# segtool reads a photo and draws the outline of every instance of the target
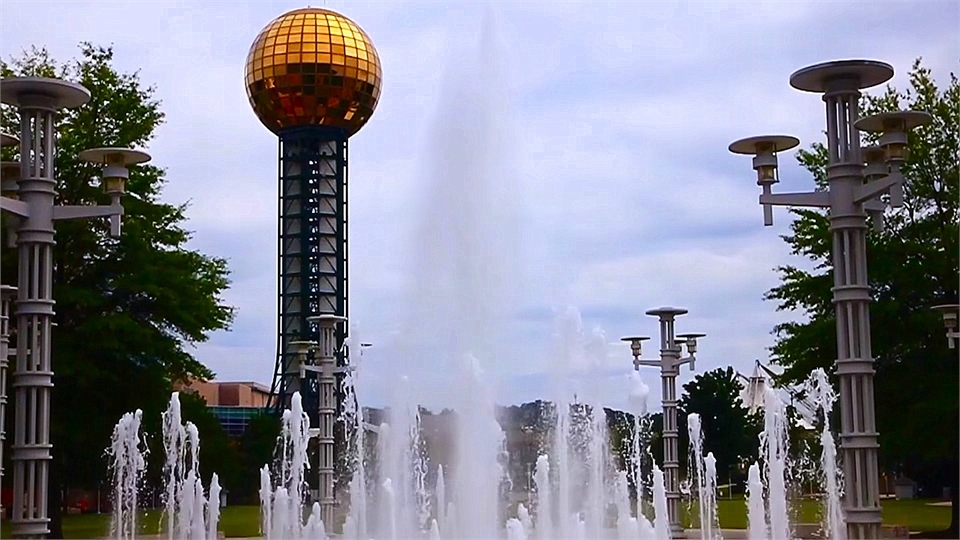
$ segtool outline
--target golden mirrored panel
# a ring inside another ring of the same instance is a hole
[[[245,79],[248,97],[255,113],[266,127],[275,133],[284,128],[305,125],[326,125],[344,128],[348,136],[357,132],[368,120],[376,107],[381,89],[382,72],[379,57],[371,40],[356,24],[340,14],[322,8],[302,8],[281,15],[265,27],[253,42],[247,57]]]

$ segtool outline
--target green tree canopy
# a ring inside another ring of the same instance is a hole
[[[159,417],[167,402],[174,381],[197,377],[205,380],[214,374],[191,355],[190,345],[206,340],[212,331],[228,328],[234,312],[220,297],[229,284],[227,262],[186,248],[191,233],[184,227],[186,205],[172,205],[160,200],[166,172],[158,166],[147,164],[132,167],[122,203],[125,209],[121,238],[110,239],[107,219],[61,221],[57,223],[54,279],[55,321],[58,325],[53,334],[54,390],[52,408],[53,475],[50,493],[60,493],[56,486],[93,488],[102,479],[105,465],[103,456],[113,425],[123,413],[140,407],[146,418]],[[152,88],[141,83],[137,73],[122,73],[113,66],[113,50],[83,43],[80,58],[59,65],[42,49],[32,49],[0,65],[2,76],[56,76],[83,84],[93,96],[86,106],[62,111],[57,118],[58,144],[55,164],[60,204],[109,204],[109,197],[90,180],[99,176],[99,167],[78,160],[80,150],[97,147],[144,147],[152,140],[164,117]],[[16,250],[5,250],[1,262],[4,282],[16,282]],[[4,131],[18,133],[18,113],[4,105],[0,122]],[[16,149],[4,149],[4,160],[16,159]]]
[[[886,212],[883,232],[868,232],[868,268],[872,291],[871,318],[873,354],[876,361],[875,394],[881,465],[884,470],[906,474],[938,496],[940,486],[952,486],[954,519],[952,528],[956,532],[958,459],[958,355],[947,348],[941,316],[930,310],[932,305],[958,301],[958,243],[959,200],[957,147],[960,140],[960,86],[953,73],[943,89],[937,87],[930,70],[917,61],[909,74],[910,87],[904,90],[888,87],[881,93],[864,97],[861,116],[902,109],[925,111],[934,117],[932,124],[914,130],[909,137],[909,156],[902,170],[905,178],[903,208]],[[791,234],[784,236],[794,255],[801,255],[816,263],[813,272],[789,266],[779,268],[783,284],[769,291],[766,298],[778,301],[779,309],[799,310],[807,316],[808,322],[789,322],[776,326],[777,342],[773,349],[786,382],[801,382],[816,366],[831,370],[837,357],[835,320],[832,302],[831,240],[825,211],[795,210],[798,219],[791,225]],[[826,150],[822,144],[814,144],[811,149],[798,151],[799,162],[812,173],[821,189],[825,184]],[[864,135],[864,144],[875,143],[876,136]]]
[[[759,440],[758,435],[762,428],[762,416],[750,413],[744,406],[740,397],[743,388],[733,367],[726,367],[699,374],[691,381],[684,385],[679,407],[685,416],[694,413],[700,414],[705,452],[712,452],[717,461],[718,480],[723,483],[730,478],[735,484],[743,484],[746,470],[741,470],[740,464],[754,462],[757,458]]]

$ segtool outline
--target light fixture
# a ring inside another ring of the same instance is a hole
[[[126,183],[129,177],[128,165],[148,162],[151,158],[146,152],[124,148],[104,147],[85,150],[79,153],[80,159],[102,165],[101,184],[105,192],[111,196],[111,205],[117,211],[110,215],[110,235],[115,238],[120,237],[121,225],[120,219],[123,214],[123,209],[120,203],[120,198],[126,191]]]
[[[956,348],[956,342],[960,337],[960,332],[958,332],[958,316],[960,316],[960,305],[956,304],[944,304],[931,307],[932,310],[938,311],[942,314],[944,326],[946,327],[946,335],[948,339],[948,347],[952,349]]]
[[[772,195],[772,185],[780,180],[777,173],[778,167],[777,153],[791,149],[799,145],[800,140],[792,136],[780,135],[750,137],[736,141],[729,146],[729,151],[736,154],[753,155],[753,169],[757,171],[757,184],[762,187],[761,202],[764,210],[764,226],[771,226],[773,222],[772,207],[770,203],[765,203],[764,199]]]
[[[889,190],[891,207],[900,208],[903,203],[903,196],[901,166],[908,157],[909,153],[908,142],[908,131],[931,122],[932,118],[929,114],[918,111],[897,111],[877,114],[859,119],[854,124],[856,130],[873,133],[880,133],[879,147],[883,149],[891,183]]]

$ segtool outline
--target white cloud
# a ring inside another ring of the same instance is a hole
[[[921,54],[942,83],[956,63],[956,2],[884,2],[881,10],[871,3],[823,1],[779,2],[504,2],[496,5],[496,29],[503,81],[475,80],[472,84],[507,101],[509,116],[502,118],[512,149],[503,157],[509,191],[494,191],[494,196],[517,205],[517,257],[506,264],[522,284],[510,297],[525,314],[508,322],[512,353],[494,371],[518,375],[501,383],[504,402],[536,397],[552,356],[550,307],[578,304],[587,333],[600,324],[610,339],[656,326],[642,311],[665,302],[691,309],[680,325],[707,332],[698,371],[732,363],[745,369],[773,343],[770,328],[788,317],[760,296],[778,281],[772,266],[794,261],[779,238],[790,221],[785,210],[777,210],[775,228],[764,228],[749,160],[725,151],[731,140],[764,132],[793,133],[807,144],[822,137],[823,115],[820,98],[790,89],[787,76],[808,63],[845,57],[884,58],[898,70],[893,84],[903,87],[911,62]],[[117,66],[155,85],[168,119],[151,148],[156,164],[169,168],[166,201],[192,201],[189,227],[196,231],[191,246],[229,259],[235,281],[225,297],[240,309],[234,331],[215,334],[197,353],[225,379],[268,379],[273,370],[276,309],[276,140],[251,114],[242,85],[243,64],[251,40],[273,17],[301,5],[294,2],[137,2],[134,10],[112,2],[5,2],[0,5],[0,50],[5,57],[32,44],[48,46],[55,58],[75,57],[79,40],[115,45]],[[374,40],[384,64],[385,85],[380,103],[368,126],[350,140],[351,316],[376,347],[370,351],[369,371],[390,372],[389,346],[409,310],[418,224],[428,186],[425,179],[445,68],[453,60],[472,68],[473,59],[456,56],[475,35],[482,6],[475,4],[410,2],[329,3],[361,25]],[[791,156],[782,156],[782,191],[809,190],[810,181]],[[629,352],[619,343],[610,346],[610,366],[629,368]],[[370,380],[370,399],[383,399],[383,389]],[[654,400],[659,386],[645,373]]]

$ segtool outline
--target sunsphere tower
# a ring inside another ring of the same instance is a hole
[[[376,107],[381,89],[381,65],[371,39],[352,21],[336,12],[318,8],[302,8],[285,13],[268,24],[255,39],[247,56],[245,83],[251,106],[261,122],[279,138],[279,321],[278,350],[272,387],[276,407],[287,406],[293,393],[299,391],[312,425],[318,426],[320,461],[320,497],[326,525],[331,526],[333,503],[333,423],[340,404],[336,390],[336,374],[348,361],[345,347],[348,288],[347,275],[347,139],[365,125]]]

